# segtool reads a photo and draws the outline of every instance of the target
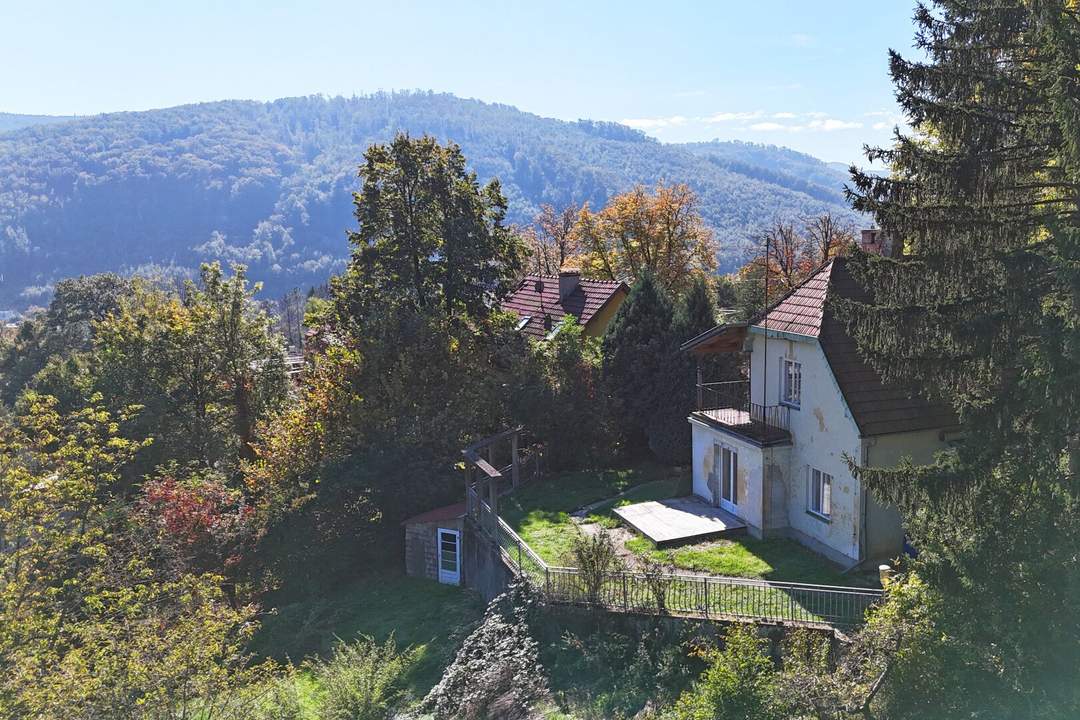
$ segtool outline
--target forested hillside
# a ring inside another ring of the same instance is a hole
[[[0,133],[6,132],[25,127],[43,124],[52,124],[65,122],[76,118],[72,116],[34,115],[20,114],[0,112]]]
[[[108,114],[57,123],[35,123],[0,135],[0,307],[20,307],[44,299],[54,281],[66,276],[110,270],[191,267],[204,260],[242,261],[273,293],[300,284],[323,281],[331,271],[340,270],[348,253],[344,230],[350,226],[357,165],[369,143],[389,140],[397,130],[429,134],[459,143],[482,181],[497,176],[510,203],[509,221],[528,223],[542,203],[602,205],[609,196],[639,183],[687,182],[700,198],[702,215],[720,239],[721,269],[730,269],[740,257],[739,245],[769,222],[828,211],[853,218],[841,195],[844,173],[827,164],[789,150],[738,143],[664,145],[619,124],[549,120],[508,107],[431,93],[406,93],[354,98],[297,97],[268,103],[226,101],[142,112]],[[4,116],[6,125],[30,123],[29,116]]]

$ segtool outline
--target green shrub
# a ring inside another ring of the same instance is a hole
[[[601,598],[604,583],[611,573],[619,571],[623,569],[615,547],[608,534],[602,531],[591,535],[579,535],[573,540],[572,551],[573,561],[578,570],[578,578],[588,602],[597,603]]]
[[[362,637],[353,643],[338,642],[329,659],[309,661],[309,666],[321,690],[318,701],[320,720],[385,720],[391,710],[404,699],[403,676],[417,658],[413,650],[399,652],[392,637],[381,645],[368,637]]]
[[[296,686],[296,677],[291,670],[288,674],[268,680],[263,686],[252,689],[257,698],[252,704],[252,711],[248,715],[240,716],[246,720],[299,720],[302,715],[302,711],[300,699]]]
[[[699,645],[698,628],[689,624],[669,624],[659,621],[643,626],[640,619],[613,614],[600,617],[580,614],[572,619],[558,615],[544,617],[545,652],[543,659],[550,672],[552,685],[560,704],[572,710],[571,715],[587,720],[611,720],[616,718],[649,717],[648,710],[671,702],[702,670],[700,658],[687,652],[688,647]],[[552,637],[560,629],[561,635]]]
[[[778,674],[766,652],[765,640],[757,637],[753,627],[732,626],[725,635],[723,649],[706,652],[709,665],[692,688],[681,696],[669,716],[669,720],[768,720],[780,718],[775,701]]]

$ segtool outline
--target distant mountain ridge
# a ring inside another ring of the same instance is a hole
[[[16,130],[21,128],[44,124],[52,124],[66,122],[78,119],[77,116],[30,115],[22,114],[0,112],[0,133]]]
[[[297,285],[319,282],[343,266],[350,250],[344,233],[354,226],[351,198],[358,185],[356,169],[367,146],[405,131],[457,142],[482,180],[498,177],[510,202],[509,220],[527,224],[543,203],[603,205],[610,196],[640,183],[686,182],[698,193],[701,213],[721,241],[721,264],[728,269],[742,259],[741,245],[772,221],[829,212],[856,222],[841,193],[847,175],[830,164],[788,149],[734,142],[665,145],[626,126],[606,122],[553,120],[501,105],[424,92],[379,94],[353,98],[298,97],[269,102],[223,101],[148,111],[113,113],[77,119],[0,115],[0,122],[17,127],[0,134],[0,307],[23,307],[44,297],[52,283],[66,276],[107,270],[186,269],[210,259],[245,263],[272,295]]]

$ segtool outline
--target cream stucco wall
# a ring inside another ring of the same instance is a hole
[[[752,534],[787,534],[841,563],[896,555],[902,550],[903,530],[898,512],[883,505],[863,490],[847,466],[847,459],[874,466],[893,466],[907,455],[917,462],[928,462],[943,445],[938,430],[862,438],[816,338],[772,335],[767,340],[762,330],[754,328],[748,339],[752,402],[767,405],[778,404],[783,357],[802,363],[801,406],[788,408],[791,445],[762,448],[738,436],[691,418],[693,433],[693,485],[695,494],[712,501],[712,492],[708,485],[714,443],[727,444],[739,453],[739,516],[749,524]],[[809,512],[809,470],[813,468],[832,475],[831,513],[827,520]]]
[[[759,537],[778,526],[775,509],[776,501],[772,494],[773,484],[783,488],[787,481],[781,476],[789,463],[789,447],[777,447],[764,450],[732,433],[726,432],[691,417],[693,462],[692,469],[694,494],[714,504],[714,493],[709,484],[710,471],[713,466],[716,445],[726,446],[738,453],[737,486],[737,515],[746,522],[751,535]],[[763,483],[763,470],[770,469]],[[786,524],[786,518],[782,518],[780,527]]]
[[[893,434],[863,439],[863,463],[868,466],[879,467],[893,467],[906,457],[917,463],[928,463],[933,461],[934,454],[945,447],[941,432],[937,430]],[[900,516],[894,508],[881,504],[868,491],[865,550],[867,558],[880,559],[896,557],[902,553],[904,533]]]
[[[619,308],[627,296],[627,292],[620,287],[612,296],[593,316],[586,325],[584,329],[584,335],[592,337],[602,337],[610,323],[613,319]]]
[[[846,465],[845,454],[858,461],[861,457],[861,443],[857,427],[848,410],[823,352],[815,338],[766,337],[757,330],[750,335],[752,395],[754,403],[770,405],[779,403],[782,357],[801,362],[802,378],[800,407],[788,409],[792,443],[787,470],[786,503],[787,525],[804,538],[848,560],[858,560],[861,510],[860,488]],[[832,476],[831,514],[827,520],[810,513],[808,499],[809,471],[812,467]]]

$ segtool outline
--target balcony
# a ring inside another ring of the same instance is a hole
[[[766,446],[789,443],[791,439],[789,428],[789,407],[781,405],[763,405],[750,402],[750,384],[748,380],[737,381],[697,383],[697,411],[692,415],[697,419],[740,436],[759,446]]]

